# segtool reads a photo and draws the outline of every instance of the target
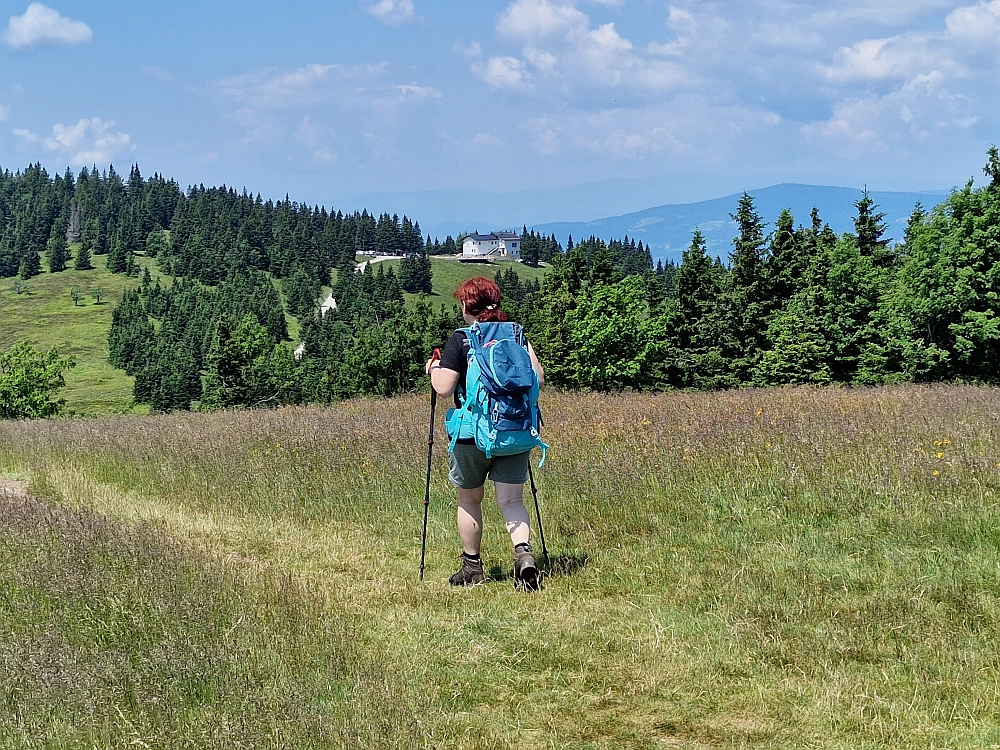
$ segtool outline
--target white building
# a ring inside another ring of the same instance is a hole
[[[474,234],[466,236],[463,240],[462,251],[462,259],[497,259],[520,260],[520,236],[511,232],[495,232],[486,235]]]

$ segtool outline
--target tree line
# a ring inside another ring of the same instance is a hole
[[[566,247],[524,228],[521,242],[549,266],[542,282],[525,283],[512,268],[496,272],[505,308],[524,325],[546,369],[548,382],[560,387],[603,390],[707,389],[806,383],[868,384],[938,380],[997,383],[1000,374],[1000,155],[990,148],[984,187],[968,183],[931,211],[915,206],[901,243],[887,240],[885,218],[866,192],[856,204],[854,231],[836,235],[814,209],[805,225],[784,210],[769,232],[750,195],[742,195],[732,215],[737,231],[727,260],[711,256],[698,230],[678,263],[653,263],[649,248],[631,238],[607,241],[594,237]],[[126,247],[124,266],[146,229],[146,250],[175,280],[165,287],[145,273],[138,289],[125,295],[114,312],[109,341],[112,362],[135,376],[135,399],[158,410],[327,401],[358,395],[391,395],[421,387],[423,360],[462,321],[455,306],[434,307],[426,300],[405,306],[403,291],[427,292],[430,284],[429,240],[395,272],[369,266],[355,274],[355,254],[382,231],[382,243],[419,238],[418,224],[363,212],[346,216],[285,201],[272,203],[224,188],[182,190],[160,176],[144,181],[135,167],[128,180],[87,170],[50,179],[38,166],[0,180],[3,269],[22,273],[28,244],[37,249],[48,220],[47,256],[54,236],[81,234],[76,244],[110,254],[113,247]],[[300,322],[302,346],[293,357],[284,318],[285,308]],[[332,279],[337,308],[320,313],[320,289]]]
[[[26,280],[41,272],[43,258],[53,274],[72,266],[82,270],[92,267],[92,256],[106,254],[108,271],[137,275],[136,254],[154,256],[161,272],[216,286],[232,272],[265,271],[279,278],[304,276],[323,286],[329,283],[331,269],[352,269],[358,253],[420,255],[461,250],[452,237],[442,241],[422,238],[419,223],[406,216],[384,213],[377,217],[366,210],[349,214],[293,202],[287,197],[276,202],[225,186],[209,188],[199,184],[183,191],[176,182],[157,174],[145,180],[136,164],[125,179],[112,167],[105,172],[84,167],[77,176],[70,170],[52,177],[37,163],[20,172],[0,171],[0,278],[18,275]]]
[[[552,249],[542,282],[524,282],[512,268],[496,272],[506,310],[523,324],[540,357],[550,384],[569,389],[619,390],[710,389],[801,384],[869,384],[940,380],[1000,383],[1000,163],[996,149],[989,150],[988,185],[976,189],[971,181],[930,212],[916,205],[900,244],[888,241],[884,216],[866,193],[857,201],[853,232],[835,234],[814,208],[807,224],[797,223],[790,211],[782,211],[770,233],[748,194],[742,196],[732,217],[737,229],[727,261],[710,255],[702,234],[696,230],[679,263],[653,263],[649,249],[629,238],[607,241],[594,237]],[[275,362],[283,333],[250,311],[218,312],[190,340],[201,345],[201,358],[165,357],[163,367],[176,369],[186,360],[191,401],[222,405],[334,400],[360,394],[390,395],[420,387],[424,358],[461,321],[456,308],[404,307],[399,276],[369,267],[363,274],[339,274],[333,291],[339,307],[323,315],[313,307],[298,309],[304,348],[298,361],[285,352]],[[272,384],[250,396],[244,382],[279,372],[285,385]],[[199,286],[205,298],[219,298],[242,277],[232,276],[217,288]],[[259,376],[221,374],[222,363],[243,363]],[[148,292],[137,320],[159,319],[149,300],[162,292]],[[134,340],[155,340],[170,328],[164,321],[154,336],[147,330]],[[190,293],[192,280],[176,283]]]
[[[743,194],[733,215],[738,230],[727,262],[709,255],[703,236],[697,230],[679,265],[653,268],[645,258],[593,239],[555,257],[539,291],[521,301],[519,310],[550,382],[564,387],[606,390],[689,388],[707,389],[810,383],[869,384],[926,381],[1000,383],[1000,159],[994,146],[984,169],[990,183],[977,189],[971,180],[930,212],[916,204],[900,244],[887,240],[885,219],[866,192],[857,203],[853,232],[836,235],[813,208],[808,224],[797,224],[790,211],[783,211],[769,234],[751,196]]]

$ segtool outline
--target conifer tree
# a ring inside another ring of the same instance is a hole
[[[78,246],[74,261],[74,270],[89,270],[93,268],[90,252],[88,244],[85,242]]]
[[[28,279],[41,273],[41,262],[39,254],[33,247],[26,247],[23,253],[18,271],[18,275],[23,279]]]
[[[733,240],[733,250],[730,256],[731,269],[729,290],[726,296],[726,311],[737,347],[734,362],[739,379],[745,382],[764,344],[766,335],[768,304],[765,253],[764,221],[756,210],[753,197],[745,192],[739,200],[737,212],[730,216],[736,221],[739,233]]]
[[[66,230],[66,221],[64,220],[57,220],[53,223],[52,228],[46,249],[46,258],[50,273],[57,273],[66,269],[67,257]]]

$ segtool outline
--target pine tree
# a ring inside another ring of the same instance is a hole
[[[122,234],[119,230],[112,238],[109,251],[107,257],[107,270],[113,273],[124,273],[128,267],[128,261],[130,254],[127,249],[123,240]]]
[[[93,268],[89,247],[85,241],[84,243],[80,244],[76,252],[74,263],[74,270],[89,270]]]
[[[877,212],[877,207],[865,188],[862,198],[855,203],[857,214],[854,220],[858,249],[861,255],[871,258],[875,267],[884,269],[893,267],[898,259],[896,253],[892,250],[889,240],[884,237],[887,227],[884,221],[886,214],[882,212]]]
[[[57,220],[53,225],[47,245],[46,252],[46,258],[50,273],[57,273],[66,269],[67,260],[66,227],[66,220]]]
[[[27,247],[22,256],[18,272],[19,276],[24,279],[28,279],[41,273],[41,262],[39,254],[33,247]]]
[[[753,366],[765,342],[767,324],[766,317],[768,305],[765,254],[764,221],[756,210],[753,197],[745,192],[739,200],[737,212],[730,216],[736,221],[739,233],[733,240],[733,250],[730,256],[731,269],[729,290],[726,296],[726,310],[738,349],[735,356],[734,365],[741,381],[746,381]]]

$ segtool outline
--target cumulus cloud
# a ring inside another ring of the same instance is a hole
[[[948,32],[957,38],[986,40],[995,43],[1000,41],[1000,0],[993,0],[992,2],[984,3],[974,6],[966,6],[955,9],[946,19],[946,25]]]
[[[41,3],[30,3],[24,14],[10,17],[8,26],[0,35],[0,41],[15,49],[25,49],[45,44],[68,46],[73,46],[92,42],[93,32],[87,24],[81,21],[72,20],[63,16],[57,11]]]
[[[469,63],[471,72],[491,88],[549,103],[520,122],[535,153],[568,159],[578,150],[617,160],[716,159],[711,143],[746,145],[747,137],[776,138],[775,146],[790,163],[824,149],[852,158],[880,154],[903,159],[915,144],[933,142],[942,154],[954,151],[948,139],[964,133],[965,142],[1000,124],[994,91],[1000,64],[1000,0],[833,0],[821,5],[805,0],[748,0],[744,3],[704,3],[693,0],[670,0],[645,4],[659,24],[625,25],[614,3],[597,0],[507,0],[495,21],[493,47],[484,40]],[[689,117],[683,110],[682,102],[698,115]]]
[[[72,166],[80,166],[110,162],[115,156],[133,148],[129,134],[114,131],[115,121],[103,121],[99,116],[88,119],[81,119],[74,125],[57,124],[53,126],[51,136],[42,136],[25,129],[16,129],[12,132],[26,143],[39,145],[51,152],[56,152],[68,157]]]
[[[496,32],[501,39],[521,45],[520,56],[495,55],[485,64],[473,64],[472,71],[494,88],[528,92],[545,80],[557,81],[560,87],[572,89],[582,87],[621,87],[633,90],[661,91],[673,88],[689,80],[674,62],[660,59],[666,49],[654,46],[640,51],[618,29],[613,21],[594,25],[589,16],[577,7],[575,0],[513,0],[497,19]],[[682,21],[686,11],[675,10],[670,11]]]
[[[474,65],[471,70],[492,87],[516,91],[531,88],[526,75],[525,63],[520,59],[510,56],[495,56],[487,60],[485,64]]]
[[[496,26],[498,33],[503,37],[516,40],[540,39],[561,32],[585,31],[589,24],[589,17],[579,10],[571,3],[546,0],[515,0],[500,16]]]
[[[948,130],[963,130],[975,125],[981,118],[973,112],[973,103],[968,97],[950,90],[946,84],[946,76],[938,70],[930,73],[916,75],[898,89],[882,96],[870,96],[836,103],[831,118],[806,124],[801,128],[803,135],[812,140],[826,139],[840,155],[855,157],[873,149],[887,151],[907,136],[917,141]]]
[[[381,0],[367,8],[369,13],[384,23],[391,25],[398,25],[411,20],[415,17],[415,9],[413,0]]]

